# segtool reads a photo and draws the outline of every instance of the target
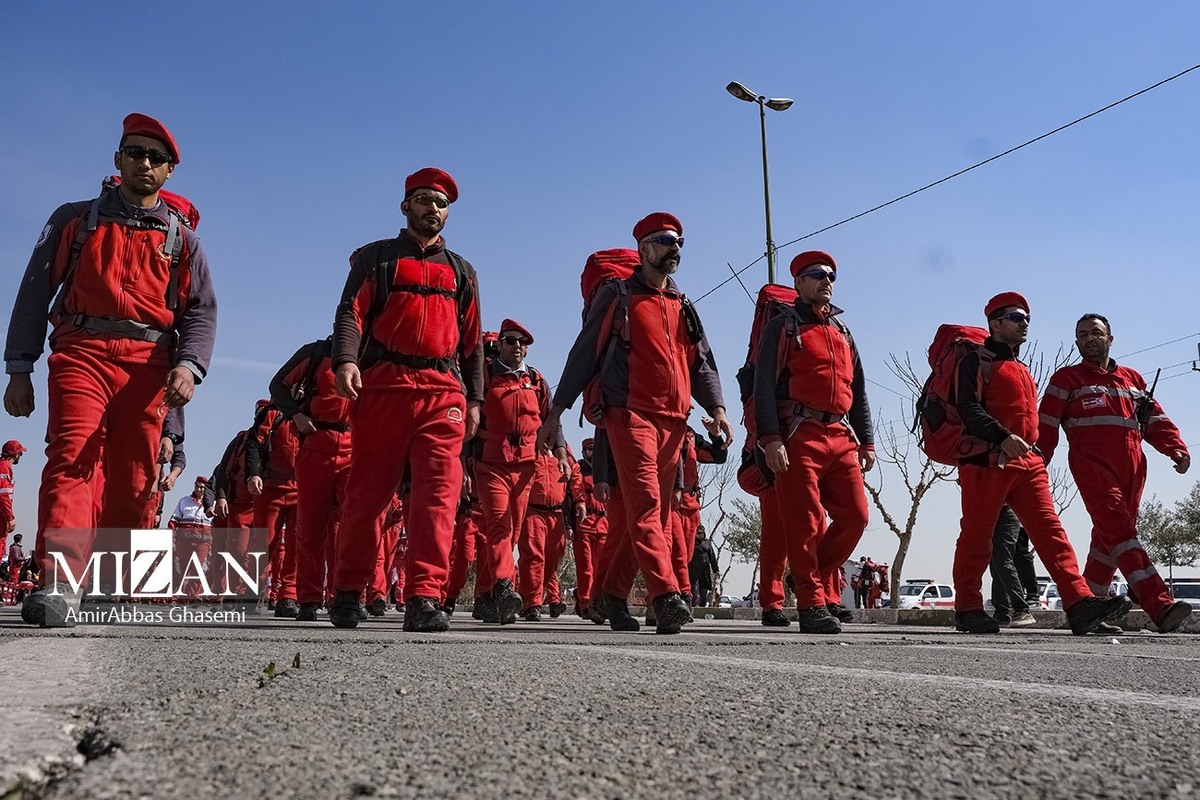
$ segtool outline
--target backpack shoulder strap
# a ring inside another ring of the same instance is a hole
[[[98,226],[100,204],[106,193],[104,193],[92,200],[86,213],[80,216],[71,245],[67,263],[59,289],[51,306],[51,311],[56,314],[65,313],[65,303],[66,297],[69,292],[74,272],[84,245],[88,239]]]
[[[307,416],[311,417],[310,410],[312,400],[316,393],[317,377],[320,367],[325,358],[329,357],[332,351],[332,335],[318,342],[310,355],[305,375],[301,385],[303,394],[302,405],[302,412]]]
[[[686,296],[681,293],[681,311],[689,339],[694,344],[698,344],[704,336],[703,326],[700,317],[693,304]]]
[[[454,271],[456,286],[456,298],[458,306],[458,317],[460,321],[464,319],[474,298],[474,288],[463,259],[457,254],[447,248],[445,252]]]

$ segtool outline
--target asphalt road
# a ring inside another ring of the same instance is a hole
[[[618,634],[572,617],[499,629],[456,616],[449,634],[403,634],[396,613],[348,632],[320,624],[253,618],[246,626],[86,626],[72,632],[25,629],[11,609],[0,610],[0,663],[9,724],[0,728],[0,797],[75,798],[718,798],[1092,798],[1200,797],[1200,635],[1079,637],[1057,630],[1023,630],[973,638],[942,628],[852,624],[838,637],[805,636],[747,621],[699,620],[680,635]]]

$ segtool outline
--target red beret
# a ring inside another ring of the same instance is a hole
[[[594,447],[594,441],[595,441],[593,437],[588,437],[583,440],[581,446],[581,450],[590,447]]]
[[[823,251],[815,250],[802,252],[794,257],[790,263],[789,269],[794,279],[801,271],[811,266],[822,264],[830,266],[836,272],[837,266],[832,256]]]
[[[1031,312],[1027,301],[1021,294],[1014,292],[1005,292],[996,295],[988,301],[984,309],[985,316],[990,320],[995,313],[1006,307],[1014,306],[1022,308],[1027,314]]]
[[[270,398],[264,398],[256,401],[256,410],[269,406],[272,402]]]
[[[200,484],[208,484],[208,478],[202,475],[195,478],[195,483]]]
[[[458,199],[458,188],[453,178],[447,173],[442,170],[431,167],[426,167],[408,176],[405,181],[405,198],[418,188],[428,188],[444,193],[451,204]]]
[[[180,159],[178,146],[173,136],[163,124],[154,118],[138,113],[133,113],[124,118],[122,138],[131,135],[144,135],[161,141],[166,147],[174,162],[179,163]]]
[[[501,336],[507,332],[515,332],[524,337],[530,345],[534,340],[532,334],[526,328],[516,321],[512,319],[505,319],[501,324],[499,331]]]
[[[633,237],[637,242],[648,235],[663,230],[669,230],[674,231],[682,237],[683,229],[681,222],[675,216],[665,212],[654,212],[638,221],[633,229]]]
[[[7,455],[17,455],[28,451],[18,440],[8,440],[0,450],[0,454]]]

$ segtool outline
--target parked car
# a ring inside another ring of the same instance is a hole
[[[1062,610],[1062,601],[1055,582],[1048,582],[1041,586],[1041,592],[1039,598],[1039,604],[1042,609],[1047,610]]]
[[[1183,600],[1188,602],[1195,608],[1200,608],[1200,578],[1175,578],[1170,583],[1170,588],[1173,596],[1178,600]]]
[[[899,600],[895,607],[899,609],[912,609],[916,608],[927,609],[941,608],[954,609],[954,589],[950,585],[936,583],[930,580],[923,579],[907,580],[899,590]]]

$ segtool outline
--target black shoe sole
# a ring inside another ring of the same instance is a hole
[[[517,592],[513,591],[507,593],[496,599],[497,616],[499,624],[506,625],[515,623],[523,604],[521,597]]]
[[[336,627],[342,629],[355,629],[359,623],[357,610],[340,610],[331,608],[329,612],[329,621]]]
[[[1191,616],[1193,608],[1185,602],[1178,601],[1171,605],[1164,614],[1162,620],[1155,624],[1159,633],[1169,633],[1178,630]]]
[[[676,608],[667,606],[658,617],[656,625],[656,634],[675,634],[679,633],[692,616],[686,607]]]

